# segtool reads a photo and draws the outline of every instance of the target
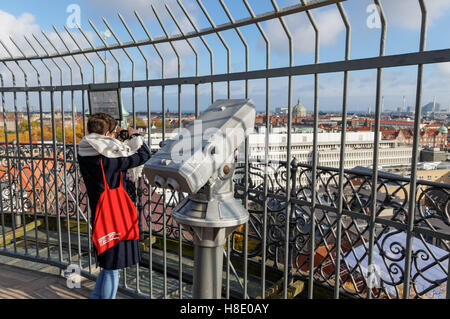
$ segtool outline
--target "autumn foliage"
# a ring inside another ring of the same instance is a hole
[[[71,121],[69,124],[66,120],[64,130],[61,120],[55,122],[55,128],[54,132],[51,125],[44,124],[41,131],[41,123],[38,121],[31,122],[30,125],[27,120],[25,120],[18,124],[18,130],[8,131],[7,134],[7,141],[10,143],[17,140],[21,143],[39,142],[43,140],[46,141],[53,141],[53,134],[55,134],[56,142],[63,142],[63,137],[64,137],[66,144],[74,144],[74,130]],[[75,135],[76,143],[79,143],[85,134],[82,120],[75,121]],[[0,143],[6,142],[5,135],[5,131],[4,127],[0,127]]]

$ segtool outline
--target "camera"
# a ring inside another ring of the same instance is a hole
[[[123,130],[118,133],[118,138],[120,138],[122,140],[126,140],[130,139],[130,136],[128,130]]]

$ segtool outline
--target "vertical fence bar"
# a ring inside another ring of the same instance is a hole
[[[248,221],[244,226],[244,253],[243,251],[244,259],[244,284],[243,295],[244,299],[247,299],[248,281],[247,276],[248,278]],[[248,179],[249,175],[249,138],[250,137],[246,136],[245,143],[245,161],[244,184],[245,189],[244,194],[244,205],[245,209],[248,209],[248,193],[249,183]],[[247,73],[249,70],[249,52],[248,45],[239,28],[234,28],[245,48],[245,68]],[[229,20],[233,25],[235,22],[234,20],[223,0],[219,0],[219,1]],[[249,82],[247,78],[245,81],[245,98],[248,99],[249,91]],[[228,84],[228,94],[230,97],[230,89]]]
[[[231,254],[231,239],[230,241],[231,235],[227,237],[226,242],[226,285],[225,289],[226,289],[225,297],[226,299],[230,299],[230,281],[231,279],[230,274]]]
[[[183,240],[182,235],[182,226],[180,223],[179,228],[179,298],[182,299],[182,257],[182,244]],[[182,127],[181,106],[181,84],[180,82],[178,92],[178,119],[179,123],[178,127],[181,132]],[[176,18],[167,4],[165,4],[165,7],[181,34],[185,37],[185,34]],[[186,41],[192,50],[196,58],[196,75],[198,78],[199,72],[199,67],[198,63],[199,63],[198,53],[193,45],[189,39],[186,39]],[[179,72],[178,76],[180,77],[181,75]],[[196,85],[196,89],[198,88]],[[196,102],[197,105],[197,99]]]
[[[77,209],[76,211],[77,227],[78,251],[78,255],[79,265],[81,268],[81,256],[82,254],[80,232],[80,227],[79,192],[79,180],[78,160],[76,128],[75,117],[74,96],[74,92],[72,89],[72,119],[73,139],[74,165],[76,166],[74,171],[75,177],[75,190],[76,194],[75,201]],[[87,217],[83,216],[83,217],[86,222],[88,234],[88,255],[89,261],[88,265],[90,273],[92,269],[91,260],[91,243],[90,232],[92,227],[89,220],[89,203],[87,206]],[[84,135],[86,135],[85,118],[85,91],[81,89],[82,113],[82,123]],[[91,66],[92,70],[92,83],[95,84],[96,82],[95,73],[95,66],[87,55],[83,53],[83,55],[88,62]],[[71,32],[70,32],[65,25],[64,28],[73,41],[79,49],[81,51],[82,51],[81,47]],[[76,61],[75,59],[74,59],[78,66],[79,66],[82,85],[84,82],[84,77],[82,69]],[[68,46],[65,47],[69,50]],[[63,39],[60,37],[63,42],[64,43]]]
[[[93,246],[91,234],[93,224],[93,220],[91,224],[91,210],[89,200],[89,199],[86,195],[86,204],[87,218],[86,218],[88,237],[88,257],[89,261],[88,265],[89,269],[89,273],[92,273],[92,260]],[[83,107],[82,111],[83,113],[82,117],[83,123],[84,124],[86,120],[85,117],[85,103],[83,103]],[[84,126],[84,135],[88,135],[86,133],[86,129]],[[83,92],[83,96],[82,97],[84,101],[84,90]]]
[[[148,243],[149,247],[149,298],[152,299],[153,298],[152,269],[152,188],[150,184],[148,186],[149,190],[148,193],[147,204],[149,208],[148,219],[148,223],[149,231],[148,229],[149,241]],[[147,125],[148,129],[147,138],[147,142],[151,152],[151,118],[150,93],[150,88],[148,85],[146,88],[147,118]],[[149,64],[148,60],[142,51],[140,47],[138,47],[141,54],[145,61],[146,65],[146,79],[149,80]],[[136,42],[135,38],[119,13],[119,17],[120,17],[128,32],[134,41]],[[141,24],[142,28],[148,33],[144,25],[137,12],[135,10],[135,14]]]
[[[152,252],[151,237],[152,233],[151,212],[151,202],[152,190],[149,184],[150,208],[149,216],[150,220],[149,226],[150,238],[149,260],[150,270],[150,298],[152,298],[153,294],[152,273],[153,269],[152,264]],[[157,53],[160,58],[161,62],[161,79],[165,79],[164,65],[165,67],[165,60],[163,56],[160,51],[154,43],[153,47]],[[148,30],[143,21],[136,10],[135,15],[149,40],[152,41],[152,38]],[[162,87],[162,105],[163,111],[164,109],[164,84]],[[163,141],[165,136],[165,121],[163,120]],[[165,269],[164,284],[165,288],[167,284],[166,279],[166,270]],[[166,247],[165,235],[163,241],[163,246]],[[147,111],[150,117],[150,105]],[[149,136],[149,142],[150,142],[149,146],[151,149],[151,139]],[[164,291],[164,298],[167,294],[167,290]],[[163,208],[165,213],[165,200],[164,201]],[[165,199],[165,194],[163,192],[163,198]],[[149,124],[149,131],[150,129],[150,122]],[[164,119],[164,111],[163,112],[163,117]],[[165,219],[165,215],[163,218]],[[165,233],[165,226],[164,231]]]
[[[77,230],[78,248],[78,255],[79,265],[81,268],[81,257],[82,253],[81,244],[80,225],[79,206],[79,176],[78,163],[77,142],[75,116],[74,99],[73,90],[72,92],[72,118],[73,140],[73,144],[74,159],[75,171],[74,169],[75,177],[75,189],[76,195],[75,199],[76,205]],[[82,54],[91,66],[92,70],[93,83],[95,84],[95,66],[86,54]],[[83,128],[84,126],[84,117],[85,107],[84,90],[81,91],[82,108],[82,112]],[[82,50],[75,38],[65,25],[64,27],[67,33],[79,49]],[[80,71],[81,76],[82,84],[84,83],[84,78],[81,66]],[[85,218],[86,223],[88,228],[90,227],[89,220]],[[90,262],[89,264],[89,270],[90,268]]]
[[[55,91],[53,90],[50,95],[51,101],[51,111],[52,133],[53,152],[54,164],[53,170],[54,176],[54,183],[55,207],[57,218],[57,230],[58,234],[59,254],[59,262],[63,261],[64,257],[63,255],[62,238],[61,216],[60,214],[59,191],[58,183],[59,171],[60,171],[58,161],[58,145],[56,135],[55,103],[54,99],[54,95]],[[55,59],[51,58],[51,60],[56,67],[59,71],[60,77],[60,86],[64,85],[63,84],[63,72],[60,66],[56,63]],[[35,39],[48,56],[48,52],[40,41],[33,35]],[[43,32],[41,32],[53,48],[58,52],[52,42],[50,42],[48,36]],[[63,95],[61,91],[61,107],[63,111]],[[67,66],[68,66],[67,60],[63,59]],[[70,71],[72,71],[69,66]],[[72,72],[71,77],[72,79]],[[64,128],[63,131],[64,134]]]
[[[283,287],[283,298],[287,300],[287,296],[289,281],[290,262],[289,259],[289,240],[290,242],[289,233],[289,224],[291,212],[291,172],[290,168],[291,160],[291,151],[292,111],[292,75],[289,75],[288,80],[288,117],[287,140],[286,171],[286,211],[285,216],[286,222],[285,229],[284,264]],[[283,16],[278,18],[289,41],[289,66],[293,68],[294,60],[293,39],[290,31],[285,22]],[[275,12],[279,12],[278,6],[275,0],[270,0],[275,11]]]
[[[196,0],[197,3],[206,17],[212,28],[213,29],[217,28],[216,27],[215,23],[213,21],[210,16],[208,12],[201,1],[202,0]],[[228,54],[228,61],[230,58],[230,52],[228,46],[222,36],[219,32],[215,31],[215,33],[219,38],[222,43],[227,50]],[[214,75],[214,57],[212,53],[212,51],[210,51],[211,57],[211,76]],[[215,82],[211,81],[211,103],[214,103],[214,83]],[[230,83],[228,81],[228,91],[230,90],[229,87]],[[205,46],[207,46],[206,42],[204,40]]]
[[[315,255],[315,233],[316,229],[315,212],[317,194],[319,187],[317,183],[318,149],[318,132],[319,110],[318,100],[319,96],[319,76],[316,72],[314,75],[314,126],[313,149],[312,177],[311,196],[311,216],[310,245],[309,268],[309,275],[308,298],[313,299]],[[314,18],[308,9],[306,13],[315,33],[315,64],[319,64],[320,42],[320,33]],[[302,5],[306,6],[305,0],[301,0]]]
[[[227,273],[226,294],[226,298],[229,298],[229,288],[230,290],[229,273],[231,267],[239,283],[244,290],[246,290],[241,283],[237,273],[234,268],[230,263],[230,259],[231,255],[229,237],[227,240],[227,254],[226,252],[227,260]],[[215,32],[226,49],[227,51],[227,56],[228,64],[227,72],[230,73],[231,69],[231,63],[230,61],[231,57],[229,48],[227,44],[219,32]],[[209,14],[203,5],[200,0],[196,0],[214,30],[215,25],[211,18]],[[214,65],[213,57],[214,57],[212,52],[209,47],[205,40],[201,37],[205,46],[206,46],[210,53],[211,57],[211,76],[214,72],[213,64]],[[196,31],[198,32],[198,29],[195,25],[187,12],[178,0],[177,1],[190,22]],[[214,89],[213,82],[211,82],[211,97],[213,103],[214,101]],[[230,81],[226,81],[228,82],[228,99],[231,95],[230,86]],[[199,115],[198,102],[196,102],[196,117],[200,116]],[[247,296],[246,292],[244,296]]]
[[[94,84],[96,83],[95,72],[96,74],[95,67],[95,66],[92,61],[87,55],[83,53],[82,55],[83,55],[87,62],[91,65],[92,71],[92,83]],[[78,42],[75,38],[74,36],[66,26],[64,26],[64,28],[66,32],[67,33],[78,48],[81,52],[82,50],[82,49]],[[84,83],[83,79],[82,81],[82,83]],[[82,73],[81,69],[80,72],[81,73]],[[84,99],[81,100],[84,101]],[[83,74],[82,77],[83,78]]]
[[[5,93],[2,91],[2,112],[4,124],[5,144],[5,148],[7,161],[8,171],[7,175],[8,177],[8,183],[10,204],[10,208],[12,229],[13,240],[14,252],[17,253],[16,234],[16,223],[14,209],[13,197],[13,193],[11,173],[12,168],[11,164],[11,160],[9,146],[8,136],[7,123],[6,118],[7,118],[5,97]],[[13,86],[15,86],[15,79],[14,75],[10,70],[8,66],[3,62],[2,62],[8,70],[11,72],[13,81]],[[3,75],[0,79],[2,87],[4,87]],[[3,192],[2,195],[3,198]]]
[[[18,154],[13,156],[14,161],[18,161],[18,164],[14,164],[14,171],[13,175],[14,185],[14,196],[13,193],[13,188],[10,189],[10,194],[12,201],[11,208],[11,212],[12,220],[14,220],[13,226],[14,238],[14,247],[16,252],[16,243],[15,232],[16,228],[20,227],[24,220],[21,221],[21,217],[15,212],[16,208],[18,211],[19,207],[18,198],[23,198],[18,194],[17,187],[17,182],[16,178],[17,174],[20,174],[22,170],[18,167],[21,161],[20,153],[16,153]],[[15,153],[20,152],[19,147],[18,131],[17,116],[18,118],[17,109],[17,96],[16,92],[13,93],[14,107],[15,129],[16,133],[16,137],[15,146],[13,149]],[[11,73],[13,78],[13,85],[15,88],[16,84],[15,76],[12,70],[4,62],[4,64]],[[22,180],[20,175],[19,178],[20,185]],[[14,204],[13,199],[16,199]],[[12,169],[12,167],[9,168]]]
[[[44,207],[46,230],[47,254],[48,259],[50,259],[50,253],[49,232],[48,209],[47,194],[47,184],[45,178],[46,164],[47,162],[45,158],[45,144],[44,139],[43,116],[42,97],[42,93],[43,92],[39,91],[39,102],[40,122],[41,144],[41,161],[42,167],[41,176],[43,176],[43,186]],[[51,70],[45,61],[41,59],[41,62],[45,67],[49,73],[49,82],[52,87],[53,84],[53,78]],[[39,55],[34,47],[28,38],[24,37],[26,41],[29,45],[32,50],[38,55]]]
[[[16,91],[13,92],[14,108],[15,119],[16,141],[16,147],[17,155],[16,159],[18,163],[18,174],[17,171],[17,167],[14,168],[14,175],[18,177],[20,190],[16,192],[15,199],[16,197],[16,208],[21,207],[22,216],[21,225],[23,227],[24,235],[24,242],[25,254],[28,254],[28,249],[26,227],[26,219],[24,202],[23,195],[24,195],[23,182],[22,173],[23,175],[22,161],[20,141],[18,121],[17,93]],[[29,86],[28,85],[27,76],[25,72],[21,67],[17,61],[15,63],[22,72],[24,76],[25,87]],[[12,57],[12,55],[5,44],[0,40],[0,43],[4,48],[8,55]],[[13,72],[4,62],[4,64],[12,74]],[[13,80],[15,87],[15,76]],[[18,202],[18,198],[20,198],[20,204]],[[16,185],[15,185],[17,190],[17,183]],[[20,227],[20,225],[15,225]]]
[[[167,206],[166,199],[166,190],[167,189],[163,188],[163,213],[164,241],[164,292],[165,300],[167,297],[167,233],[166,229],[167,219],[166,204]],[[181,69],[180,56],[178,52],[172,42],[173,41],[168,41],[175,54],[177,58],[177,72],[179,79],[181,75]],[[162,140],[165,141],[166,131],[166,125],[165,102],[165,91],[162,95],[163,99],[162,107],[163,105],[163,121],[162,125],[163,129],[163,135]],[[169,35],[163,23],[153,5],[151,5],[152,10],[167,39],[169,39]],[[178,95],[180,92],[178,90]]]
[[[87,212],[87,218],[86,218],[88,237],[88,255],[89,261],[88,265],[90,274],[92,271],[92,248],[91,233],[92,227],[91,222],[90,211],[89,198],[87,198],[86,208]],[[84,90],[82,90],[82,111],[83,131],[86,136],[86,128],[85,121],[86,123],[85,114],[85,99]],[[107,68],[106,63],[99,54],[96,50],[95,52],[100,60],[104,64],[105,70],[105,84],[107,80]],[[78,28],[80,32],[92,48],[95,48],[91,42],[79,25]],[[95,78],[95,67],[86,56],[86,57],[91,65],[93,70],[93,83],[96,83]],[[70,32],[66,29],[69,34],[77,45],[78,47],[78,44],[72,36]],[[78,192],[77,195],[78,197]]]
[[[163,285],[164,299],[167,299],[167,230],[166,225],[167,221],[166,202],[166,191],[163,187],[163,196],[162,194],[163,200],[163,277],[164,275],[163,281]],[[162,141],[165,141],[166,133],[166,129],[165,106],[165,85],[162,88]]]
[[[345,70],[344,75],[343,100],[342,120],[341,143],[340,158],[339,177],[338,196],[337,200],[338,200],[337,206],[338,212],[335,250],[336,248],[335,275],[334,298],[339,300],[340,282],[341,249],[342,237],[342,219],[343,205],[345,173],[344,175],[345,166],[346,140],[347,123],[348,101],[348,82],[349,72]],[[351,32],[351,26],[344,8],[341,3],[337,3],[337,6],[346,29],[345,60],[349,62],[350,58]]]
[[[264,168],[264,198],[263,225],[262,248],[261,275],[261,298],[265,300],[266,280],[267,238],[268,204],[268,191],[269,187],[268,182],[269,150],[270,122],[271,115],[270,108],[270,80],[267,76],[266,81],[266,94],[265,92],[266,113],[265,126],[266,124],[265,141]],[[266,70],[270,70],[270,40],[259,23],[255,23],[264,40],[266,47]],[[252,18],[255,18],[255,15],[247,0],[243,1]]]
[[[109,48],[109,46],[96,27],[91,20],[88,20],[91,27],[102,42],[104,45],[104,49],[109,52],[115,61],[117,65],[118,78],[117,82],[121,82],[121,67],[120,62],[114,53]],[[127,288],[127,273],[125,267],[122,272],[123,276],[123,279],[124,287]],[[106,75],[107,74],[106,67],[106,56],[105,59],[105,83],[107,82]],[[81,32],[81,27],[80,30]]]
[[[109,48],[109,46],[100,33],[96,27],[92,22],[91,20],[88,20],[92,28],[98,37],[102,42],[104,45],[104,50],[109,52],[115,61],[117,65],[118,78],[117,82],[120,82],[121,80],[121,71],[120,62],[117,58],[115,54]],[[107,82],[106,73],[107,75],[106,68],[107,68],[106,59],[105,60],[105,83]],[[87,38],[88,38],[86,35],[84,36]],[[80,31],[82,31],[80,27]]]
[[[29,94],[27,90],[26,95],[27,121],[28,121],[29,144],[30,150],[31,171],[30,175],[32,188],[33,206],[35,229],[36,252],[36,256],[39,256],[38,237],[38,232],[36,204],[36,194],[35,175],[34,161],[33,144],[31,130],[30,110],[29,99]],[[29,64],[33,68],[37,75],[38,86],[40,86],[40,76],[38,71],[35,67],[34,64],[27,60],[26,56],[23,51],[10,36],[10,40]],[[24,78],[27,79],[26,75],[22,68],[21,69],[24,74]],[[26,174],[24,169],[23,174]]]
[[[70,221],[69,212],[67,184],[67,150],[66,146],[65,125],[64,97],[64,91],[60,91],[61,99],[61,123],[62,137],[62,141],[63,149],[62,147],[63,157],[63,178],[58,174],[64,185],[64,194],[66,209],[66,218],[68,245],[68,260],[70,265],[72,262],[72,257],[70,229]],[[62,59],[63,61],[69,69],[70,73],[70,82],[73,86],[73,69],[64,57]],[[58,54],[61,54],[57,48],[46,34],[47,33],[41,32],[47,40]],[[56,150],[56,155],[58,158],[58,153]],[[62,78],[61,76],[61,87],[62,85]],[[56,184],[58,179],[57,178],[55,182]],[[57,35],[60,34],[56,31]],[[57,193],[56,196],[60,196]],[[57,31],[55,27],[53,28]],[[71,57],[75,60],[73,56]]]
[[[132,108],[133,124],[133,128],[136,129],[136,120],[135,99],[135,88],[133,85],[132,90]],[[105,18],[102,18],[102,19],[104,23],[115,39],[119,46],[122,46],[122,43],[108,22]],[[134,83],[135,77],[135,64],[134,60],[130,55],[128,51],[124,48],[122,48],[122,50],[130,61],[132,65],[132,80]],[[120,77],[118,81],[119,83],[120,81]]]
[[[81,269],[81,246],[80,225],[79,206],[79,202],[78,198],[79,190],[78,170],[76,168],[74,171],[75,192],[76,190],[75,201],[75,206],[77,229],[78,258],[78,264]],[[77,148],[76,132],[75,117],[74,91],[72,88],[71,93],[72,134],[73,140],[73,165],[77,165],[78,161]],[[69,257],[71,253],[71,233],[69,213],[67,208],[67,214],[69,241]],[[81,78],[81,84],[84,84],[84,76],[83,69],[72,54],[72,58],[77,66],[79,70]],[[59,32],[54,25],[53,28],[63,44],[68,51],[70,52],[69,46],[68,46]],[[62,115],[63,125],[63,131],[65,131],[65,111]],[[64,163],[64,166],[67,170],[67,158]],[[73,77],[71,77],[71,83],[73,86]],[[66,188],[66,202],[67,200],[67,186]],[[66,143],[66,139],[63,140],[64,146]],[[66,171],[65,174],[65,183],[67,183],[66,178]]]
[[[148,144],[151,148],[151,139],[150,134],[151,136],[150,113],[151,115],[150,108],[149,91],[150,89],[148,85],[146,88],[146,101],[148,113]],[[128,26],[124,19],[120,13],[117,13],[123,25],[134,42],[135,43],[137,42],[135,37]],[[143,58],[145,62],[146,68],[146,80],[150,79],[149,78],[149,62],[147,58],[143,52],[140,46],[137,46],[139,52]],[[151,222],[151,199],[149,204],[150,218],[150,224]],[[139,214],[139,222],[141,225],[142,216],[143,215]],[[149,237],[150,238],[149,247],[151,246],[151,227]],[[139,293],[140,289],[138,283],[140,281],[137,281],[137,290]],[[139,271],[137,271],[137,279],[139,279]],[[142,179],[137,182],[142,183]],[[137,270],[139,270],[139,265],[137,265]],[[150,190],[150,197],[151,195],[151,188]],[[139,228],[142,229],[142,226]]]
[[[204,45],[208,51],[210,56],[210,65],[211,75],[215,74],[214,73],[214,57],[213,52],[203,36],[199,36]],[[187,18],[191,25],[198,34],[199,30],[193,21],[193,20],[189,13],[185,8],[183,5],[180,0],[176,0],[179,7],[180,7]],[[198,99],[199,91],[199,85],[197,82],[195,85],[195,112],[196,118],[199,117],[199,97]],[[211,85],[211,92],[213,92],[214,86],[212,82]],[[197,70],[197,76],[198,74],[198,68]]]
[[[249,70],[249,50],[247,42],[241,32],[239,28],[234,28],[245,48],[245,69],[247,73]],[[234,25],[235,21],[232,16],[227,7],[223,1],[224,0],[219,0],[219,1],[227,16],[231,23]],[[247,78],[245,81],[245,98],[248,99],[249,87],[249,81]],[[230,70],[230,60],[228,60],[228,70]],[[228,95],[230,95],[230,88],[228,84]]]
[[[148,187],[148,194],[147,203],[149,212],[148,213],[148,229],[149,227],[148,233],[149,237],[148,241],[149,249],[149,298],[152,299],[153,297],[153,292],[152,277],[153,279],[152,270],[152,188],[149,182]],[[147,85],[147,95],[146,93],[147,101],[147,107],[148,129],[148,146],[151,152],[151,137],[152,131],[151,118],[152,120],[151,114],[150,93],[150,89]]]
[[[82,267],[82,249],[81,245],[80,222],[79,199],[79,181],[78,168],[77,166],[78,162],[77,145],[76,126],[75,117],[76,113],[75,111],[74,96],[74,92],[72,91],[71,99],[72,115],[73,142],[73,161],[72,165],[74,168],[73,172],[74,172],[75,177],[74,183],[75,181],[75,205],[77,229],[78,258],[78,264],[81,269]],[[84,99],[83,102],[84,105]]]
[[[417,171],[419,152],[420,126],[423,82],[424,64],[419,64],[418,69],[415,114],[413,147],[411,173],[410,184],[410,196],[408,204],[407,234],[406,245],[405,268],[403,292],[403,299],[409,299],[410,295],[411,272],[412,264],[413,234],[415,215],[416,203]],[[424,0],[419,0],[422,16],[421,25],[420,48],[420,52],[424,52],[426,49],[426,45],[428,25],[428,12]],[[447,297],[449,295],[447,286]],[[450,272],[446,275],[449,276]]]
[[[447,260],[448,265],[447,270],[447,281],[446,288],[447,286],[446,293],[446,299],[450,299],[450,255],[449,253],[448,262]]]
[[[106,59],[102,58],[97,50],[95,52],[97,56],[103,64],[104,66],[105,73],[104,78],[104,82],[107,83],[107,68]],[[78,29],[90,46],[91,49],[94,49],[94,45],[93,44],[82,28],[79,26],[78,25]],[[95,82],[95,67],[93,71],[94,73],[94,84]]]
[[[266,91],[265,95],[266,111],[266,117],[265,122],[266,126],[265,139],[264,173],[264,191],[263,226],[261,266],[261,298],[265,300],[266,288],[265,282],[266,278],[266,262],[267,254],[266,256],[267,244],[267,236],[268,192],[268,168],[269,162],[268,160],[269,156],[268,152],[269,148],[270,122],[270,82],[269,78],[266,78]],[[266,70],[270,70],[270,41],[260,24],[261,23],[255,23],[265,43],[266,49]],[[248,11],[252,18],[256,17],[250,5],[247,0],[243,0]]]
[[[230,235],[227,239],[226,244],[227,249],[226,252],[226,277],[225,298],[228,299],[230,298],[230,277],[231,255],[231,248]],[[227,54],[227,74],[230,74],[231,70],[231,54],[228,45],[220,33],[216,31],[215,33],[218,37],[222,44],[226,50]],[[214,57],[213,52],[205,41],[203,36],[201,36],[202,41],[207,48],[210,53],[211,75],[215,74],[214,73]],[[213,30],[216,26],[206,9],[200,1],[197,1],[198,4],[207,18]],[[227,98],[230,99],[231,97],[231,91],[230,82],[228,79],[227,84]],[[211,102],[214,102],[214,84],[215,83],[211,82]],[[189,15],[187,15],[189,20],[193,26],[197,33],[199,31],[195,25]],[[199,110],[196,110],[196,116],[197,118],[200,114]],[[182,6],[179,0],[176,1]],[[187,14],[185,10],[183,6],[183,11]],[[236,276],[237,280],[240,279]]]
[[[0,205],[2,221],[2,231],[3,245],[3,249],[6,250],[7,248],[6,239],[5,224],[4,211],[3,202],[3,198],[4,194],[2,185],[4,180],[0,180],[0,193],[2,197],[0,201]],[[6,148],[5,156],[7,160],[8,166],[8,172],[10,166],[9,163],[9,158],[7,138],[7,133],[6,116],[4,110],[5,109],[4,92],[2,92],[1,95],[1,107],[3,119],[3,123],[5,132],[5,150]],[[3,76],[0,72],[0,84],[3,89],[4,86],[4,81]],[[8,176],[8,182],[9,180],[9,174],[7,174]]]
[[[5,223],[4,211],[3,202],[3,197],[1,201],[0,199],[1,219],[1,225],[3,245],[3,250],[7,250],[6,240]],[[2,182],[0,182],[0,194],[4,195],[3,194],[3,191]],[[3,108],[3,105],[2,106]]]
[[[133,85],[132,90],[132,110],[133,124],[133,128],[136,129],[136,120],[135,97],[135,88]],[[104,23],[115,39],[119,46],[122,46],[122,43],[108,22],[105,18],[102,18],[102,19]],[[134,60],[130,55],[128,51],[124,48],[122,48],[122,50],[130,61],[132,65],[132,80],[134,83],[135,79],[135,64]],[[139,291],[139,264],[137,264],[136,267],[136,291],[140,292]],[[126,269],[124,269],[124,285],[126,289],[127,287],[126,274]],[[128,125],[128,123],[124,124]],[[120,82],[120,78],[119,81],[117,82]]]
[[[248,242],[248,238],[249,228],[248,230],[249,221],[244,224],[244,275],[243,282],[244,280],[243,298],[248,300]],[[249,137],[247,136],[245,140],[245,175],[244,184],[245,189],[244,202],[244,208],[248,211],[248,202],[249,180]]]
[[[371,193],[370,219],[369,222],[369,241],[368,264],[369,270],[373,262],[373,253],[375,237],[374,231],[377,208],[377,196],[378,172],[380,141],[380,125],[382,108],[381,104],[382,77],[383,69],[378,67],[377,74],[376,103],[375,120],[375,134],[373,160],[372,186]],[[379,1],[380,0],[374,0],[379,12],[382,25],[380,44],[380,56],[384,56],[385,52],[386,33],[387,25],[384,11]],[[367,286],[367,298],[372,299],[372,290]]]
[[[58,186],[57,180],[58,172],[57,145],[56,138],[56,127],[55,116],[54,93],[53,89],[50,93],[50,110],[51,114],[52,134],[53,158],[53,165],[54,185],[55,197],[54,199],[55,203],[54,207],[56,211],[57,222],[58,244],[58,256],[60,263],[63,257],[62,248],[61,225],[60,213],[59,209]],[[60,82],[62,86],[62,77],[63,79],[62,71],[60,67],[52,57],[51,60],[56,67],[59,71],[60,75]],[[37,37],[33,33],[33,37],[46,54],[49,55],[45,47]]]

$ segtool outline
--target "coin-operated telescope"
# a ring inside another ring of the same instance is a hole
[[[217,299],[221,297],[223,258],[223,248],[227,237],[239,226],[246,223],[249,218],[249,213],[234,197],[234,187],[233,180],[237,150],[254,127],[256,113],[254,103],[250,100],[218,100],[212,105],[195,121],[182,130],[176,137],[162,143],[162,148],[145,164],[144,173],[152,186],[165,188],[190,194],[174,208],[172,214],[176,221],[193,235],[195,250],[193,299]]]

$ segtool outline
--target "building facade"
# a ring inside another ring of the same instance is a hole
[[[374,156],[374,132],[348,132],[347,135],[345,156],[343,165],[345,169],[351,169],[359,166],[362,167],[372,168]],[[398,172],[410,168],[412,157],[412,147],[405,145],[401,145],[396,141],[380,139],[379,160],[379,169],[389,171]],[[341,133],[318,133],[318,140],[317,150],[318,158],[318,166],[328,167],[338,169],[341,165],[340,155],[341,149]],[[291,149],[292,159],[296,159],[299,164],[313,165],[313,143],[314,135],[310,133],[291,134]],[[269,134],[269,141],[268,160],[275,163],[270,165],[275,168],[277,167],[276,163],[282,161],[286,161],[287,141],[287,134]],[[250,160],[263,162],[265,159],[265,134],[260,133],[256,134],[251,134],[249,138],[249,156]],[[258,184],[263,182],[263,177],[259,176],[255,176],[253,181]],[[262,170],[264,164],[255,163],[254,165]],[[300,182],[306,182],[306,175],[302,175]],[[275,173],[273,170],[269,170],[269,174],[273,177]]]

